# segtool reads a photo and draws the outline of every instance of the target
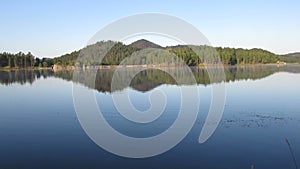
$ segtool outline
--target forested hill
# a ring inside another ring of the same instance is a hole
[[[296,52],[298,53],[291,53],[281,56],[281,60],[282,60],[288,63],[299,63],[300,59],[300,52]]]
[[[202,46],[179,45],[177,46],[162,47],[146,40],[142,39],[135,42],[129,45],[126,45],[120,42],[105,41],[98,42],[83,49],[75,52],[58,57],[53,60],[54,64],[63,65],[70,65],[74,66],[78,57],[80,58],[83,53],[86,53],[83,55],[90,55],[92,56],[85,60],[87,61],[81,60],[81,64],[76,66],[104,65],[119,65],[122,60],[136,52],[149,48],[157,48],[160,50],[158,52],[154,53],[149,52],[139,53],[139,56],[143,56],[144,59],[139,59],[131,60],[130,64],[135,64],[137,65],[159,63],[163,62],[166,57],[167,53],[174,54],[182,59],[187,65],[191,66],[195,66],[203,64],[203,61],[208,64],[212,64],[217,63],[219,56],[223,64],[229,65],[250,64],[259,64],[276,63],[279,61],[285,61],[283,57],[262,49],[258,49],[224,48],[220,47]],[[95,51],[100,48],[105,48],[113,43],[115,43],[113,47],[109,51],[100,63],[100,58],[95,57]],[[167,60],[165,65],[172,65],[171,61]],[[147,57],[147,55],[155,55],[155,57]],[[147,58],[151,58],[151,60],[147,60]],[[196,56],[195,50],[198,54]],[[300,64],[300,58],[299,61]]]
[[[295,52],[297,53],[290,53],[283,56],[286,56],[299,57],[300,57],[300,52]]]
[[[135,58],[130,57],[130,64],[140,65],[147,64],[154,64],[163,62],[165,66],[174,65],[174,60],[181,58],[188,66],[195,66],[203,64],[204,59],[206,64],[213,64],[217,63],[220,57],[222,63],[226,65],[258,64],[264,64],[281,62],[294,63],[300,63],[300,53],[296,53],[285,55],[277,55],[265,50],[256,48],[254,49],[230,48],[216,47],[207,46],[183,45],[163,47],[143,39],[135,42],[129,45],[126,45],[120,42],[106,41],[102,41],[86,47],[80,50],[51,59],[47,58],[40,59],[35,57],[30,53],[25,54],[20,52],[16,54],[6,53],[0,53],[0,68],[15,68],[38,67],[51,67],[53,64],[65,66],[81,66],[104,65],[119,65],[124,59],[137,53]],[[102,59],[99,58],[99,51],[110,49]],[[149,48],[156,48],[156,52],[150,52],[146,50]],[[166,59],[170,54],[173,55],[170,60]],[[83,55],[88,56],[88,58],[82,59]],[[80,63],[77,62],[77,58],[81,58]],[[151,56],[153,57],[146,57]]]

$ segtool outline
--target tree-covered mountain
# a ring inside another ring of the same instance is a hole
[[[300,57],[300,52],[295,52],[297,53],[290,53],[283,56],[285,56],[298,57]]]
[[[298,53],[291,53],[284,55],[281,56],[281,60],[288,63],[300,63],[299,60],[300,62],[300,52],[296,52]]]
[[[181,59],[189,66],[195,66],[203,64],[213,64],[221,62],[226,65],[256,64],[276,63],[278,61],[286,61],[283,57],[262,49],[252,49],[212,47],[211,46],[181,45],[176,46],[162,47],[146,40],[142,39],[135,42],[129,45],[126,45],[120,42],[106,41],[97,42],[96,44],[90,45],[79,51],[64,55],[60,57],[54,58],[54,64],[63,65],[82,66],[109,65],[118,65],[126,58],[130,58],[130,64],[138,65],[151,64],[164,63],[164,65],[172,65],[179,60],[174,60],[174,55]],[[100,55],[106,52],[102,51],[108,51],[104,57]],[[156,50],[146,50],[154,48]],[[133,55],[134,57],[129,57]]]

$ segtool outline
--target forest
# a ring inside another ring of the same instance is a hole
[[[40,58],[34,56],[29,52],[26,54],[20,52],[16,54],[9,53],[5,52],[1,53],[0,54],[0,68],[24,68],[43,67],[51,67],[54,63],[53,64],[53,59],[48,58],[44,58],[40,59]]]
[[[293,63],[300,63],[300,57],[293,55],[278,55],[265,50],[256,48],[252,49],[213,47],[204,45],[200,46],[190,45],[183,45],[162,47],[146,40],[140,40],[129,45],[126,45],[120,42],[108,41],[102,41],[88,46],[80,50],[57,57],[53,58],[40,58],[33,56],[30,52],[26,54],[21,52],[14,54],[5,52],[0,54],[0,68],[17,68],[50,67],[54,65],[54,64],[64,66],[77,66],[81,67],[88,66],[111,65],[129,64],[132,65],[143,65],[147,64],[154,65],[174,66],[184,63],[189,66],[198,66],[204,64],[211,64],[222,63],[226,65],[263,64],[282,62]]]

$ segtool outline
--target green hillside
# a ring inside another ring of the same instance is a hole
[[[288,63],[300,63],[300,52],[296,52],[298,53],[292,53],[284,55],[281,56],[281,60]]]
[[[87,60],[80,60],[78,64],[87,66],[94,65],[119,65],[121,61],[135,53],[143,51],[137,55],[144,58],[144,59],[131,58],[133,64],[149,64],[165,62],[166,65],[172,65],[173,62],[165,58],[174,58],[175,55],[181,59],[189,66],[196,66],[204,63],[209,64],[214,64],[220,61],[226,65],[255,64],[260,64],[275,63],[278,61],[286,61],[280,56],[265,50],[254,48],[256,49],[227,48],[206,46],[184,45],[162,47],[153,43],[143,39],[135,42],[129,45],[126,45],[120,42],[104,41],[91,45],[79,51],[64,55],[60,57],[54,58],[54,64],[65,65],[76,65],[76,59],[85,57]],[[102,51],[108,50],[106,56],[99,56],[99,49]],[[155,48],[156,50],[152,51],[144,49]],[[103,58],[102,62],[99,58]],[[109,51],[109,46],[112,46]]]

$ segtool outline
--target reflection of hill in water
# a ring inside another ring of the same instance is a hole
[[[122,75],[117,76],[118,80],[125,80],[129,78],[132,79],[130,85],[133,89],[144,92],[152,89],[160,85],[165,84],[177,84],[175,79],[179,79],[182,81],[186,82],[187,77],[182,72],[181,68],[169,67],[171,68],[161,68],[173,74],[174,78],[167,73],[161,70],[153,69],[149,69],[142,71],[132,78],[132,73],[135,68],[122,68]],[[261,79],[277,72],[281,72],[300,73],[300,66],[294,65],[283,66],[265,65],[258,66],[249,66],[229,67],[225,67],[224,69],[226,77],[226,81],[234,81],[251,79],[252,80]],[[36,79],[50,77],[55,77],[63,79],[69,81],[73,80],[73,71],[60,71],[54,72],[51,70],[15,70],[11,71],[0,71],[0,83],[8,85],[14,83],[24,84],[27,83],[33,83]],[[112,92],[111,87],[112,78],[114,74],[115,69],[102,69],[97,72],[95,83],[95,89],[101,92]],[[193,74],[198,84],[208,85],[211,83],[206,69],[200,68],[191,68]],[[80,83],[88,87],[94,86],[94,84],[89,84],[90,80],[88,79],[88,75],[94,70],[82,70],[80,73]],[[208,68],[217,76],[219,76],[218,71],[214,71],[214,68]],[[121,90],[125,88],[124,86],[120,85],[115,88],[115,90]],[[184,84],[192,84],[192,82],[188,82]]]
[[[176,82],[168,73],[158,70],[153,69],[151,70],[143,71],[133,78],[131,82],[131,86],[136,90],[145,92],[155,88],[156,87],[162,84],[176,84]]]

